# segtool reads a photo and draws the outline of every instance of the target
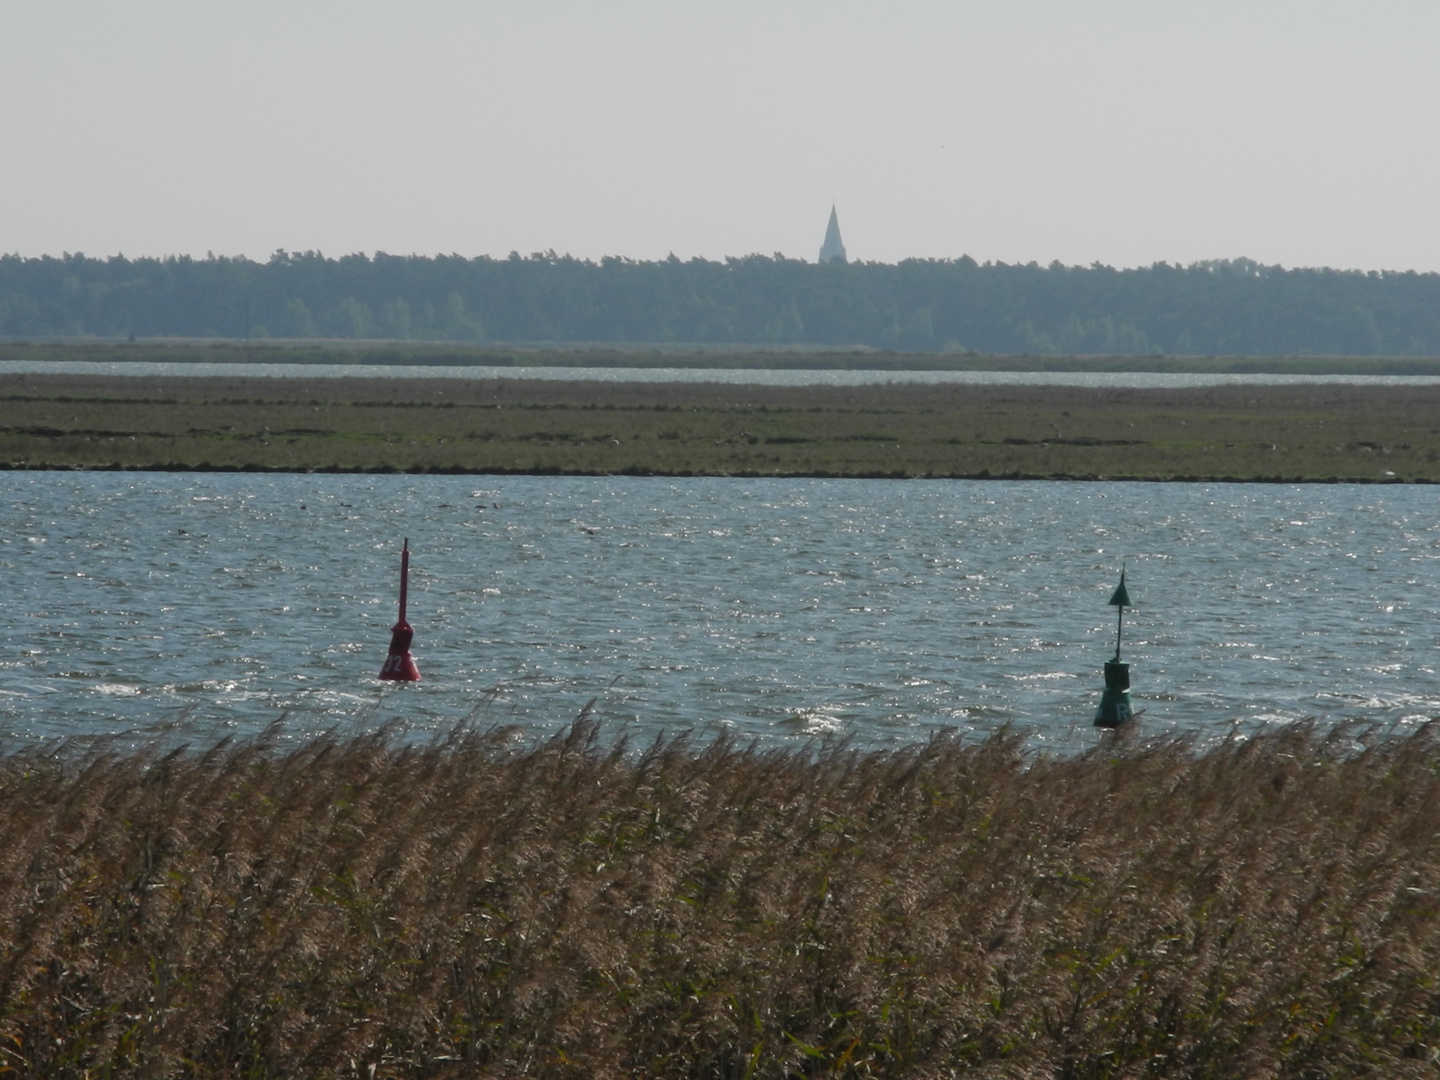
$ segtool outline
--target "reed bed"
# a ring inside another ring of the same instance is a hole
[[[1047,386],[890,385],[851,387],[489,380],[35,375],[0,374],[0,469],[83,468],[477,473],[694,475],[1392,482],[1440,482],[1440,386],[1247,386],[1165,389],[1093,389]]]
[[[791,752],[679,737],[630,748],[582,717],[549,743],[522,744],[511,731],[459,732],[431,745],[332,736],[287,749],[274,737],[169,753],[69,747],[9,751],[0,760],[0,1067],[11,1076],[656,1076],[701,1077],[876,1076],[1215,1077],[1436,1076],[1440,1036],[1440,722],[1398,736],[1306,726],[1202,748],[1177,740],[1116,739],[1075,758],[1031,758],[1009,732],[972,744],[950,734],[905,749],[863,752],[836,742]]]

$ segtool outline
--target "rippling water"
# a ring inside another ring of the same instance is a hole
[[[0,559],[10,596],[0,659],[0,728],[11,740],[126,732],[202,738],[258,730],[282,715],[293,734],[398,722],[424,732],[473,718],[551,732],[592,699],[607,727],[640,735],[717,724],[772,741],[840,731],[866,744],[919,739],[938,728],[1022,725],[1037,745],[1088,746],[1102,663],[1114,651],[1115,613],[1105,605],[1124,559],[1135,609],[1125,617],[1125,650],[1145,728],[1211,733],[1314,715],[1367,717],[1391,724],[1440,713],[1436,658],[1440,610],[1440,533],[1434,487],[923,481],[24,473],[0,474],[5,514]],[[423,683],[402,687],[376,681],[394,617],[400,539],[413,546],[410,614]]]

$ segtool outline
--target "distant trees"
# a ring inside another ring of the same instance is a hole
[[[816,265],[778,255],[644,262],[612,256],[593,262],[549,252],[504,257],[324,255],[278,250],[264,262],[225,257],[113,258],[0,256],[0,337],[245,337],[628,343],[701,343],[863,345],[892,350],[1016,353],[1434,355],[1440,351],[1440,274],[1284,269],[1238,259],[1120,270],[1105,266],[977,264],[972,258]]]

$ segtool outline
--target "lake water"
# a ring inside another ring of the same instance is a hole
[[[698,382],[777,386],[856,386],[901,383],[987,385],[1061,385],[1104,388],[1182,388],[1233,385],[1440,385],[1437,376],[1346,375],[1196,374],[1141,372],[1033,372],[777,369],[424,366],[365,364],[177,363],[58,361],[0,361],[0,375],[24,373],[125,376],[233,376],[308,378],[351,377],[421,379],[434,378],[519,380],[523,379],[622,382]]]
[[[1440,528],[1434,487],[922,481],[69,473],[0,472],[0,563],[10,597],[0,658],[0,729],[8,741],[99,734],[198,739],[256,731],[283,715],[290,734],[397,723],[422,733],[471,719],[552,732],[591,701],[607,729],[639,735],[721,725],[774,744],[845,732],[864,746],[922,739],[938,728],[1024,727],[1033,745],[1067,749],[1090,745],[1103,663],[1114,651],[1115,609],[1105,606],[1124,560],[1135,608],[1126,614],[1124,648],[1144,729],[1214,734],[1317,715],[1407,724],[1440,713]],[[377,682],[395,612],[401,538],[409,536],[413,554],[409,615],[423,681],[413,686]]]

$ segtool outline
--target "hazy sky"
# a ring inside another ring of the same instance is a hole
[[[1239,256],[1288,265],[1440,271],[1440,0],[710,0],[0,0],[0,252],[33,255],[80,251],[90,255],[243,254],[263,260],[274,249],[471,255],[542,251],[651,258],[776,253],[815,259],[833,198],[852,261],[944,257],[1129,266]]]

